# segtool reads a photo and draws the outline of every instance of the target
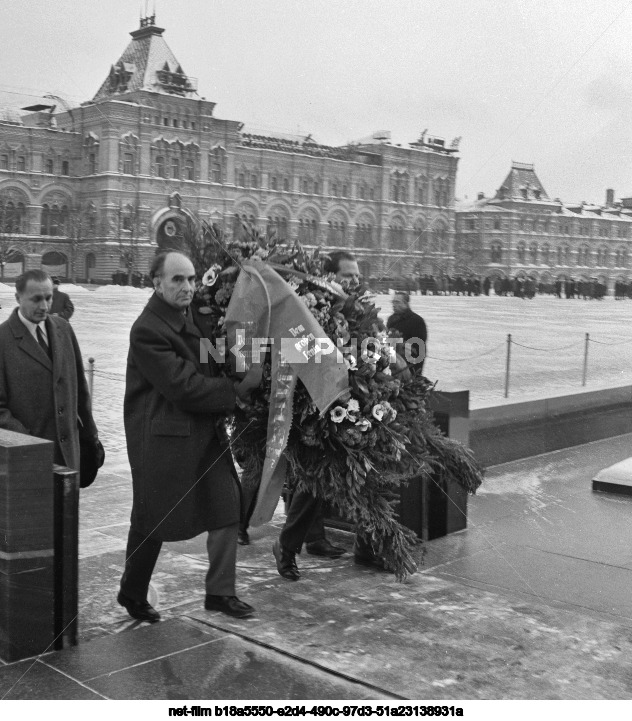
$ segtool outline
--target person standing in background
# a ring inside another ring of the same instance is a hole
[[[74,312],[74,305],[67,294],[59,290],[60,282],[59,278],[55,276],[52,276],[53,288],[53,295],[52,306],[50,312],[51,315],[55,315],[67,320],[71,318]]]

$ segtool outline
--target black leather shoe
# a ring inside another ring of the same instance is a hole
[[[324,538],[316,541],[306,543],[305,547],[308,554],[330,558],[338,558],[345,553],[345,549],[340,547],[334,546],[328,539]]]
[[[235,596],[220,596],[207,594],[205,598],[205,610],[220,611],[236,618],[243,618],[252,615],[255,610],[252,606],[242,601]]]
[[[354,562],[359,565],[377,568],[381,570],[385,570],[384,562],[380,558],[373,554],[359,553],[354,553]]]
[[[275,557],[277,569],[281,576],[288,580],[297,581],[300,579],[300,573],[296,564],[295,553],[287,550],[281,546],[280,542],[278,539],[274,544],[272,550]]]
[[[237,541],[239,545],[249,545],[250,543],[250,539],[247,530],[241,530],[241,528],[238,532],[238,537]]]
[[[146,621],[150,623],[154,623],[160,620],[160,614],[146,601],[139,601],[129,598],[120,591],[117,597],[117,602],[126,609],[129,615],[133,618],[142,621]]]

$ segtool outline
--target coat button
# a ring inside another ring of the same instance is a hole
[[[58,414],[61,415],[63,414],[64,410],[63,408],[59,408],[58,410]]]
[[[62,436],[60,439],[61,444],[62,443],[65,443],[67,441],[67,437],[66,436]]]

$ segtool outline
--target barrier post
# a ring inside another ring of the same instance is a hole
[[[509,394],[510,363],[511,351],[511,334],[507,334],[507,344],[506,363],[505,384],[505,388],[504,397],[507,398]]]
[[[95,360],[92,356],[88,360],[88,367],[87,376],[88,386],[91,399],[93,395],[94,379],[94,368]]]
[[[583,367],[582,382],[582,386],[586,385],[587,374],[588,352],[589,343],[590,341],[589,337],[589,333],[585,333],[585,343],[584,356]]]

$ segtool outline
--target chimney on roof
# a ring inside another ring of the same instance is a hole
[[[485,197],[484,191],[483,193],[482,191],[478,193],[477,199],[480,200],[484,199]]]
[[[606,192],[606,206],[611,208],[614,204],[614,189],[607,189]]]

